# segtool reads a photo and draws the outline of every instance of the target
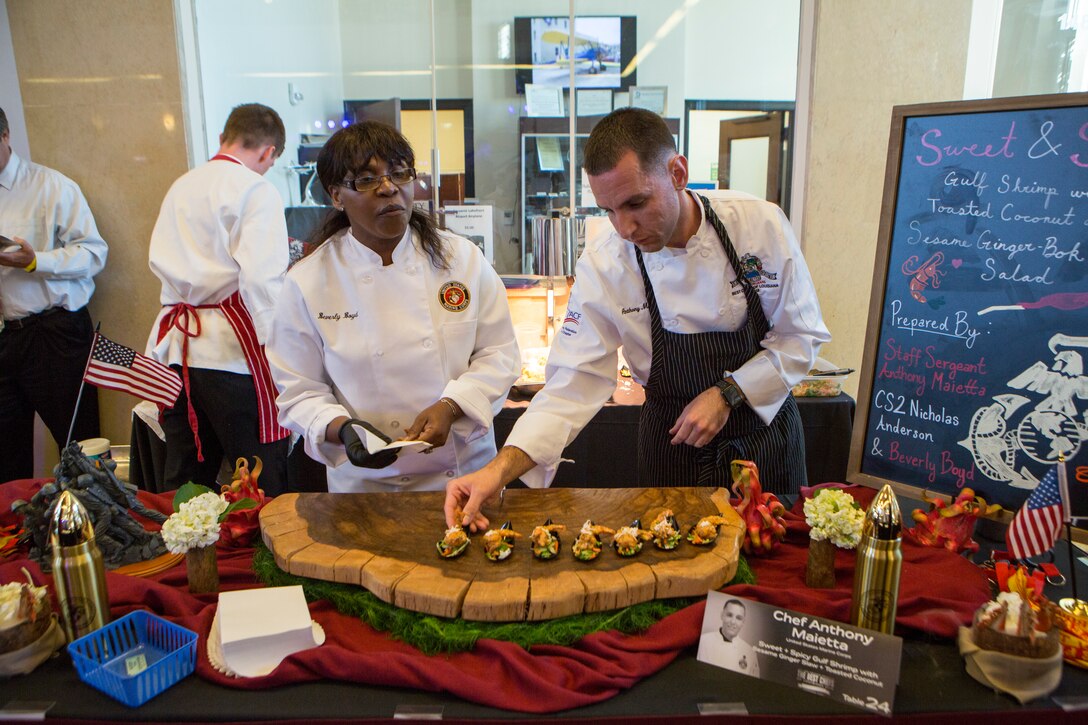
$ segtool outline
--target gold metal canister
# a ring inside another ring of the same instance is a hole
[[[104,563],[95,539],[93,525],[86,509],[76,496],[65,489],[58,497],[51,523],[50,535],[54,584],[60,605],[62,625],[70,642],[95,630],[111,621]]]
[[[890,634],[894,631],[902,561],[901,544],[902,518],[898,502],[890,485],[885,485],[874,499],[867,513],[858,547],[854,577],[851,616],[851,624]]]

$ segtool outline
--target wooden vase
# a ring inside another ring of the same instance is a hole
[[[813,588],[831,588],[835,586],[835,545],[828,539],[810,541],[805,577],[806,585]]]
[[[187,550],[185,555],[188,581],[190,592],[196,594],[217,592],[219,588],[219,573],[215,545]]]

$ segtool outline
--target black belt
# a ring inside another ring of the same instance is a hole
[[[41,312],[32,314],[22,318],[4,321],[4,329],[9,329],[16,330],[23,329],[32,325],[44,318],[59,312],[66,311],[64,307],[56,306],[47,309]]]

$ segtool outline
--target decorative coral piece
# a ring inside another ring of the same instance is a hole
[[[917,508],[911,513],[916,525],[905,532],[908,537],[917,543],[927,546],[945,548],[953,552],[975,553],[980,547],[972,538],[977,519],[981,516],[987,516],[1001,509],[999,505],[989,505],[970,488],[964,488],[953,501],[946,504],[942,498],[922,497],[929,505],[929,510],[925,512]]]
[[[253,470],[250,470],[247,459],[243,457],[237,459],[231,483],[222,487],[221,492],[223,498],[229,503],[249,499],[256,503],[255,507],[232,510],[221,524],[221,540],[225,545],[233,547],[244,547],[250,545],[259,530],[259,513],[268,500],[263,490],[258,487],[258,479],[263,467],[261,459],[255,455]]]
[[[745,527],[742,543],[742,551],[746,554],[768,554],[785,537],[786,531],[782,518],[785,512],[785,507],[774,494],[763,492],[760,486],[757,465],[752,461],[736,460],[731,462],[732,490],[739,501],[733,504],[743,520]]]

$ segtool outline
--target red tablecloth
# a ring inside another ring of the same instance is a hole
[[[139,608],[150,610],[200,634],[198,674],[207,680],[231,687],[257,689],[327,678],[451,693],[463,699],[495,707],[534,713],[556,712],[605,700],[666,666],[685,649],[697,643],[705,604],[701,601],[662,620],[641,635],[631,636],[608,631],[591,635],[572,646],[537,646],[531,652],[509,643],[482,639],[472,652],[427,656],[321,601],[310,604],[311,615],[327,632],[325,645],[290,656],[269,676],[249,679],[229,678],[212,669],[204,647],[217,601],[216,595],[190,595],[183,563],[170,569],[146,578],[107,574],[112,616],[117,617]],[[980,569],[958,555],[905,542],[897,625],[902,629],[918,630],[951,638],[960,624],[968,622],[974,610],[989,597],[988,585]],[[802,515],[788,513],[788,537],[772,556],[748,559],[759,580],[757,584],[728,587],[725,591],[771,604],[844,622],[849,615],[854,554],[838,550],[836,568],[839,587],[816,591],[803,585],[808,538]],[[261,587],[252,570],[253,549],[219,549],[221,590]],[[14,523],[9,504],[17,498],[29,499],[43,481],[15,481],[0,486],[0,524]],[[51,582],[32,561],[24,559],[0,563],[0,582],[21,579],[20,567],[27,567],[37,583]],[[151,508],[169,513],[173,494],[139,494]],[[868,489],[849,489],[866,504],[874,492]]]

